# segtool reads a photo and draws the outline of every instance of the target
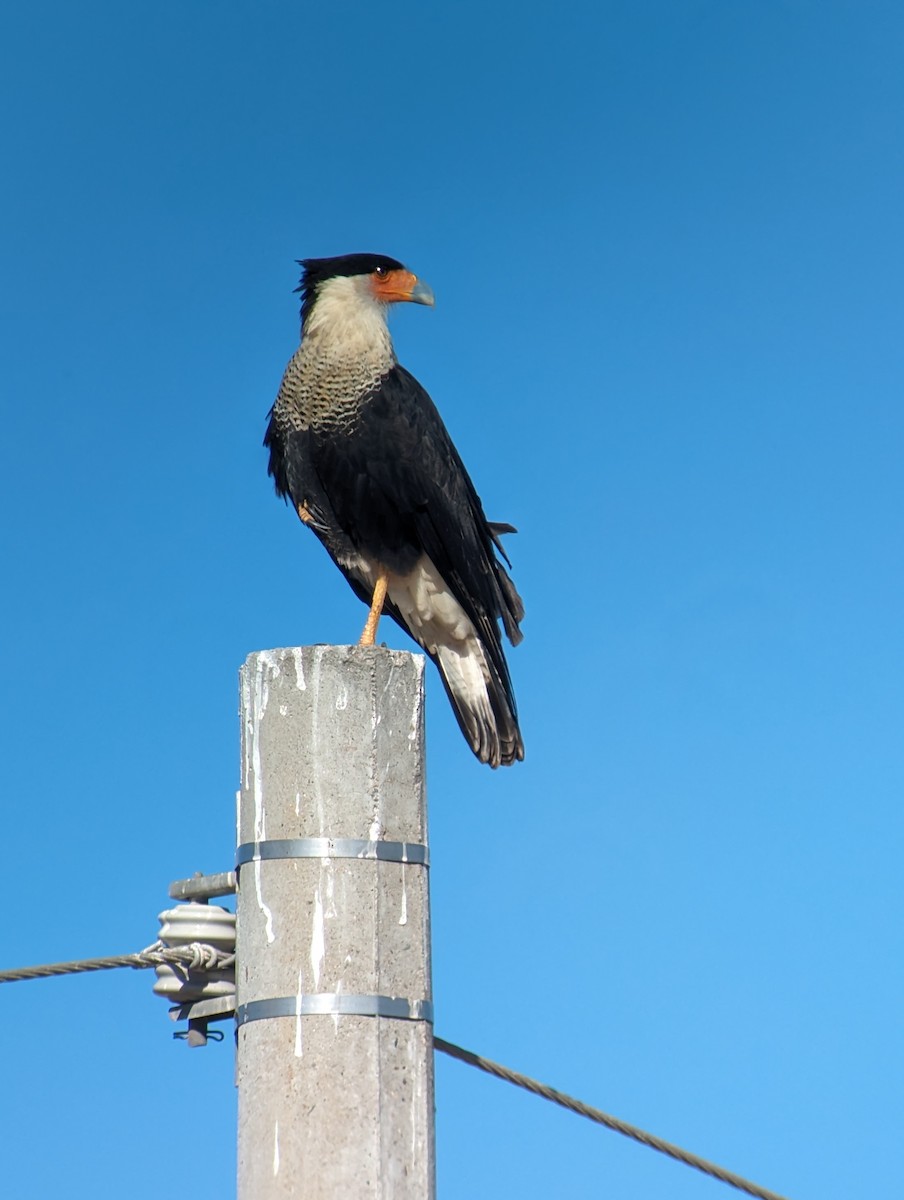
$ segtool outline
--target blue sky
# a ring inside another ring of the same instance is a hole
[[[901,1087],[902,508],[904,15],[899,3],[807,0],[426,5],[422,3],[70,5],[38,0],[0,15],[4,179],[0,188],[0,359],[6,844],[0,966],[127,952],[152,942],[171,879],[231,866],[238,767],[237,668],[252,649],[356,639],[364,612],[322,551],[272,495],[260,437],[284,365],[297,343],[296,258],[369,249],[399,257],[434,287],[438,306],[395,315],[396,350],[436,399],[492,517],[520,527],[509,547],[527,610],[524,644],[510,655],[528,751],[524,765],[495,774],[471,760],[434,674],[427,682],[436,1030],[798,1199],[890,1195],[901,1176]],[[156,1196],[164,1179],[200,1180],[205,1195],[233,1194],[234,1100],[230,1043],[191,1052],[176,1042],[149,973],[118,972],[2,988],[4,1180],[10,1196],[39,1197]],[[698,1198],[730,1193],[723,1186],[442,1057],[436,1066],[439,1196]]]

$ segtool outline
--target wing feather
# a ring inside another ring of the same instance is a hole
[[[354,419],[306,428],[280,426],[275,408],[264,441],[271,451],[270,468],[278,492],[312,513],[314,530],[362,600],[370,602],[367,586],[353,565],[356,559],[380,563],[404,577],[426,554],[473,625],[518,730],[513,690],[497,620],[501,620],[509,640],[516,645],[522,636],[518,627],[524,613],[522,601],[498,556],[508,561],[500,542],[500,534],[514,531],[510,525],[488,523],[475,487],[429,394],[407,370],[396,364],[360,404]],[[409,634],[417,635],[391,600],[385,609]]]

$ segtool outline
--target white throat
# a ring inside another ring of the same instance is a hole
[[[373,366],[382,365],[387,369],[396,361],[387,322],[387,306],[374,297],[369,276],[332,278],[319,285],[314,305],[306,320],[303,332],[303,345],[334,360],[369,361]]]

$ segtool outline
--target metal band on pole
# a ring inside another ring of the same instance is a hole
[[[240,1005],[236,1011],[237,1027],[259,1020],[286,1017],[338,1015],[382,1017],[405,1020],[433,1022],[433,1004],[427,1000],[416,1000],[378,995],[361,995],[338,993],[321,993],[263,999]]]
[[[236,869],[250,862],[279,859],[308,858],[333,858],[371,860],[429,866],[428,847],[418,843],[387,841],[370,841],[352,838],[332,838],[314,837],[310,838],[272,839],[244,843],[237,847]]]

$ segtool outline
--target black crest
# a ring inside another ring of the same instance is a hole
[[[304,323],[314,303],[318,287],[327,280],[338,277],[348,277],[370,274],[378,268],[389,270],[404,269],[402,263],[388,256],[368,253],[357,253],[325,258],[311,258],[297,261],[304,268],[299,286],[296,290],[302,294],[301,318]]]

